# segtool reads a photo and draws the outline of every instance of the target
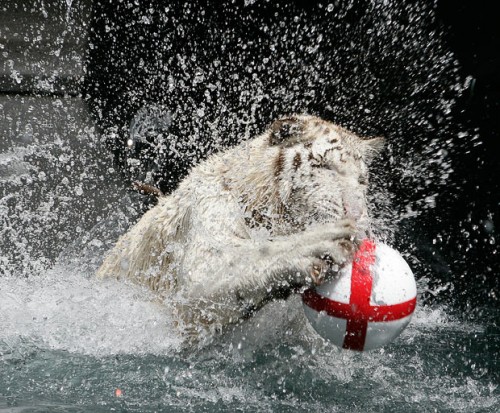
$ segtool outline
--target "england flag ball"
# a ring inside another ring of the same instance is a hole
[[[362,351],[380,348],[395,339],[409,323],[415,308],[417,291],[415,279],[409,266],[399,253],[387,245],[364,239],[351,264],[342,268],[334,278],[317,287],[306,290],[302,295],[304,310],[307,318],[315,330],[322,336],[341,348]]]

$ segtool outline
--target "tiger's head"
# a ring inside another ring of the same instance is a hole
[[[268,132],[269,146],[279,148],[274,171],[283,205],[283,220],[285,233],[288,225],[295,229],[302,228],[315,223],[333,222],[341,218],[350,218],[358,222],[362,228],[368,224],[368,219],[366,193],[369,180],[368,166],[373,157],[383,148],[384,138],[364,139],[332,123],[313,116],[305,115],[294,115],[276,120],[271,126]]]

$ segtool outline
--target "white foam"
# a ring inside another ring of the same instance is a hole
[[[180,341],[171,328],[171,321],[165,308],[154,302],[152,294],[140,287],[113,280],[102,281],[87,277],[83,274],[66,272],[64,267],[58,267],[39,277],[27,278],[6,277],[0,278],[0,341],[9,346],[15,345],[19,340],[35,342],[34,344],[53,349],[97,355],[105,355],[121,353],[143,353],[164,354],[177,348]]]

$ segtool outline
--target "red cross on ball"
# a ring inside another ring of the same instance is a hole
[[[341,348],[360,351],[370,350],[382,347],[395,339],[408,324],[415,309],[417,292],[415,279],[409,266],[398,252],[385,244],[366,239],[362,242],[351,263],[342,268],[334,278],[317,287],[306,290],[302,296],[305,314],[313,328],[322,336]]]

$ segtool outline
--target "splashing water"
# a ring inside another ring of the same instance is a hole
[[[134,286],[114,281],[99,283],[79,273],[68,274],[64,266],[34,280],[3,278],[0,282],[0,323],[3,327],[0,333],[0,360],[2,367],[0,382],[0,406],[16,406],[32,411],[47,411],[55,407],[77,411],[99,411],[114,408],[153,412],[166,406],[177,411],[307,411],[311,409],[341,411],[354,405],[356,411],[494,411],[498,406],[498,371],[494,371],[490,358],[495,354],[488,346],[490,335],[500,333],[485,326],[466,322],[447,315],[444,308],[419,308],[410,326],[395,343],[382,350],[363,354],[343,352],[320,339],[306,322],[298,299],[270,304],[259,315],[208,347],[188,352],[180,350],[167,313],[151,300],[151,294]],[[115,397],[115,389],[121,389],[122,398]]]

